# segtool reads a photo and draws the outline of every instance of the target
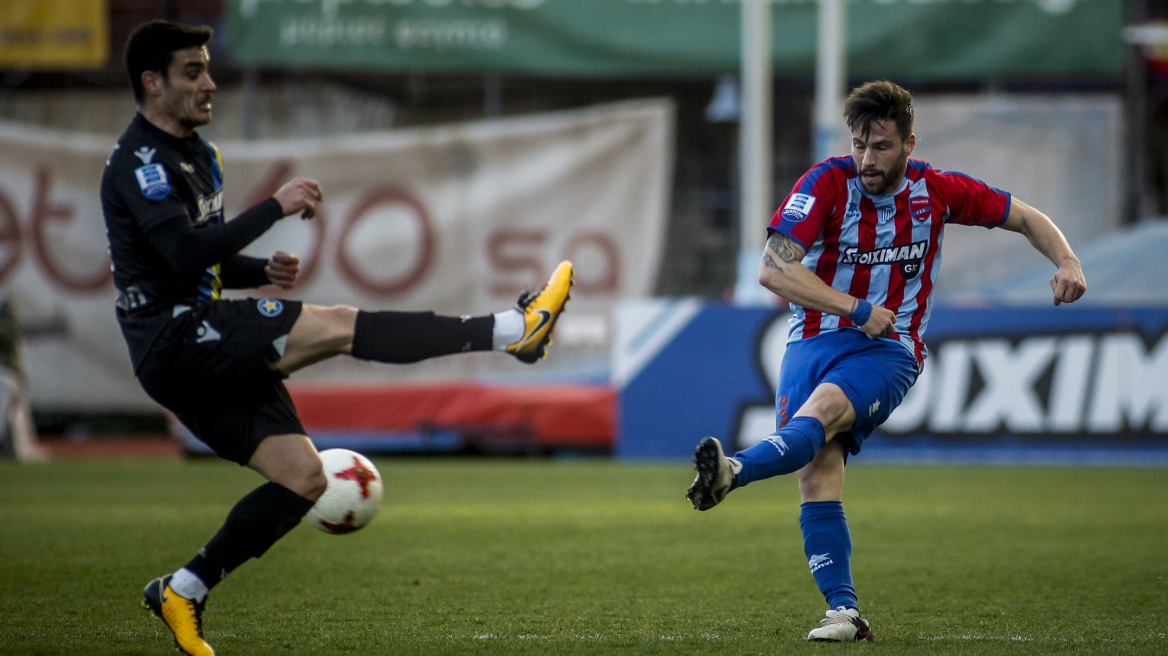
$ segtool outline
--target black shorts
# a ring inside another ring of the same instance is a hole
[[[208,445],[222,458],[246,465],[261,441],[269,435],[306,433],[282,381],[287,376],[274,368],[293,325],[300,315],[302,303],[294,300],[250,299],[213,301],[187,310],[176,309],[176,316],[168,320],[138,371],[139,381],[150,396],[172,412],[199,439]]]

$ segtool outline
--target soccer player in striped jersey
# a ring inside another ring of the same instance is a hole
[[[851,155],[822,161],[801,177],[772,219],[762,261],[759,283],[792,304],[793,315],[776,394],[777,431],[753,446],[726,458],[717,438],[703,438],[695,452],[696,479],[686,495],[697,510],[708,510],[721,502],[729,491],[762,479],[796,472],[802,501],[800,520],[809,567],[830,608],[819,626],[809,632],[808,641],[872,641],[872,626],[860,614],[850,566],[851,538],[841,502],[847,456],[858,454],[866,437],[889,417],[917,378],[927,353],[923,339],[931,309],[931,297],[940,267],[943,228],[948,224],[1003,228],[1021,234],[1057,268],[1050,281],[1055,305],[1077,301],[1087,289],[1080,263],[1060,230],[1045,214],[1004,192],[964,174],[937,170],[922,161],[910,159],[916,140],[913,130],[914,114],[911,93],[894,83],[877,80],[854,89],[845,102],[844,115],[852,136]]]

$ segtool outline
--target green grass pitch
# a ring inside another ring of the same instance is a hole
[[[602,460],[561,461],[382,458],[376,461],[386,480],[385,503],[374,524],[355,534],[333,537],[301,525],[259,560],[249,562],[213,591],[204,619],[207,638],[220,654],[823,654],[855,649],[874,654],[1162,654],[1168,650],[1168,469],[1108,469],[850,466],[845,503],[854,540],[853,570],[865,615],[873,622],[876,644],[824,645],[802,640],[826,610],[802,554],[795,480],[787,476],[735,491],[723,505],[704,514],[693,511],[682,496],[693,475],[686,464],[631,465]],[[232,503],[261,481],[247,469],[212,459],[63,461],[44,465],[0,465],[0,654],[172,654],[170,633],[138,605],[145,582],[182,564],[214,533]]]

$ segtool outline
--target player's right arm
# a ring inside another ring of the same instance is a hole
[[[764,250],[759,278],[759,283],[773,293],[804,308],[848,318],[858,307],[862,300],[831,287],[800,262],[807,250],[795,240],[772,229]],[[871,315],[861,328],[871,338],[894,334],[896,317],[893,312],[879,305],[873,305]]]
[[[196,228],[187,215],[173,215],[169,218],[152,224],[145,233],[153,245],[175,270],[184,273],[196,273],[208,267],[225,261],[235,255],[265,232],[277,221],[282,218],[281,207],[275,199],[270,198],[243,212],[233,220],[216,225],[206,225]]]
[[[177,215],[153,225],[147,231],[147,236],[155,247],[178,272],[196,273],[214,264],[227,261],[264,233],[276,222],[285,216],[298,212],[306,219],[312,218],[322,197],[320,186],[315,180],[297,178],[282,186],[272,197],[248,209],[230,221],[212,226],[194,227],[186,215]],[[268,275],[270,282],[283,286],[289,282],[283,278],[274,280]]]

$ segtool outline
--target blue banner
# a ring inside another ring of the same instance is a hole
[[[1054,444],[1104,446],[1150,441],[1168,446],[1168,307],[962,307],[940,304],[934,310],[926,338],[930,351],[923,372],[910,393],[873,440],[873,444],[963,445],[1024,439]],[[775,430],[774,387],[786,342],[786,314],[777,310],[675,302],[622,308],[618,313],[618,347],[614,370],[620,390],[619,428],[616,452],[624,458],[690,458],[694,446],[705,434],[719,437],[730,450],[747,447]]]

